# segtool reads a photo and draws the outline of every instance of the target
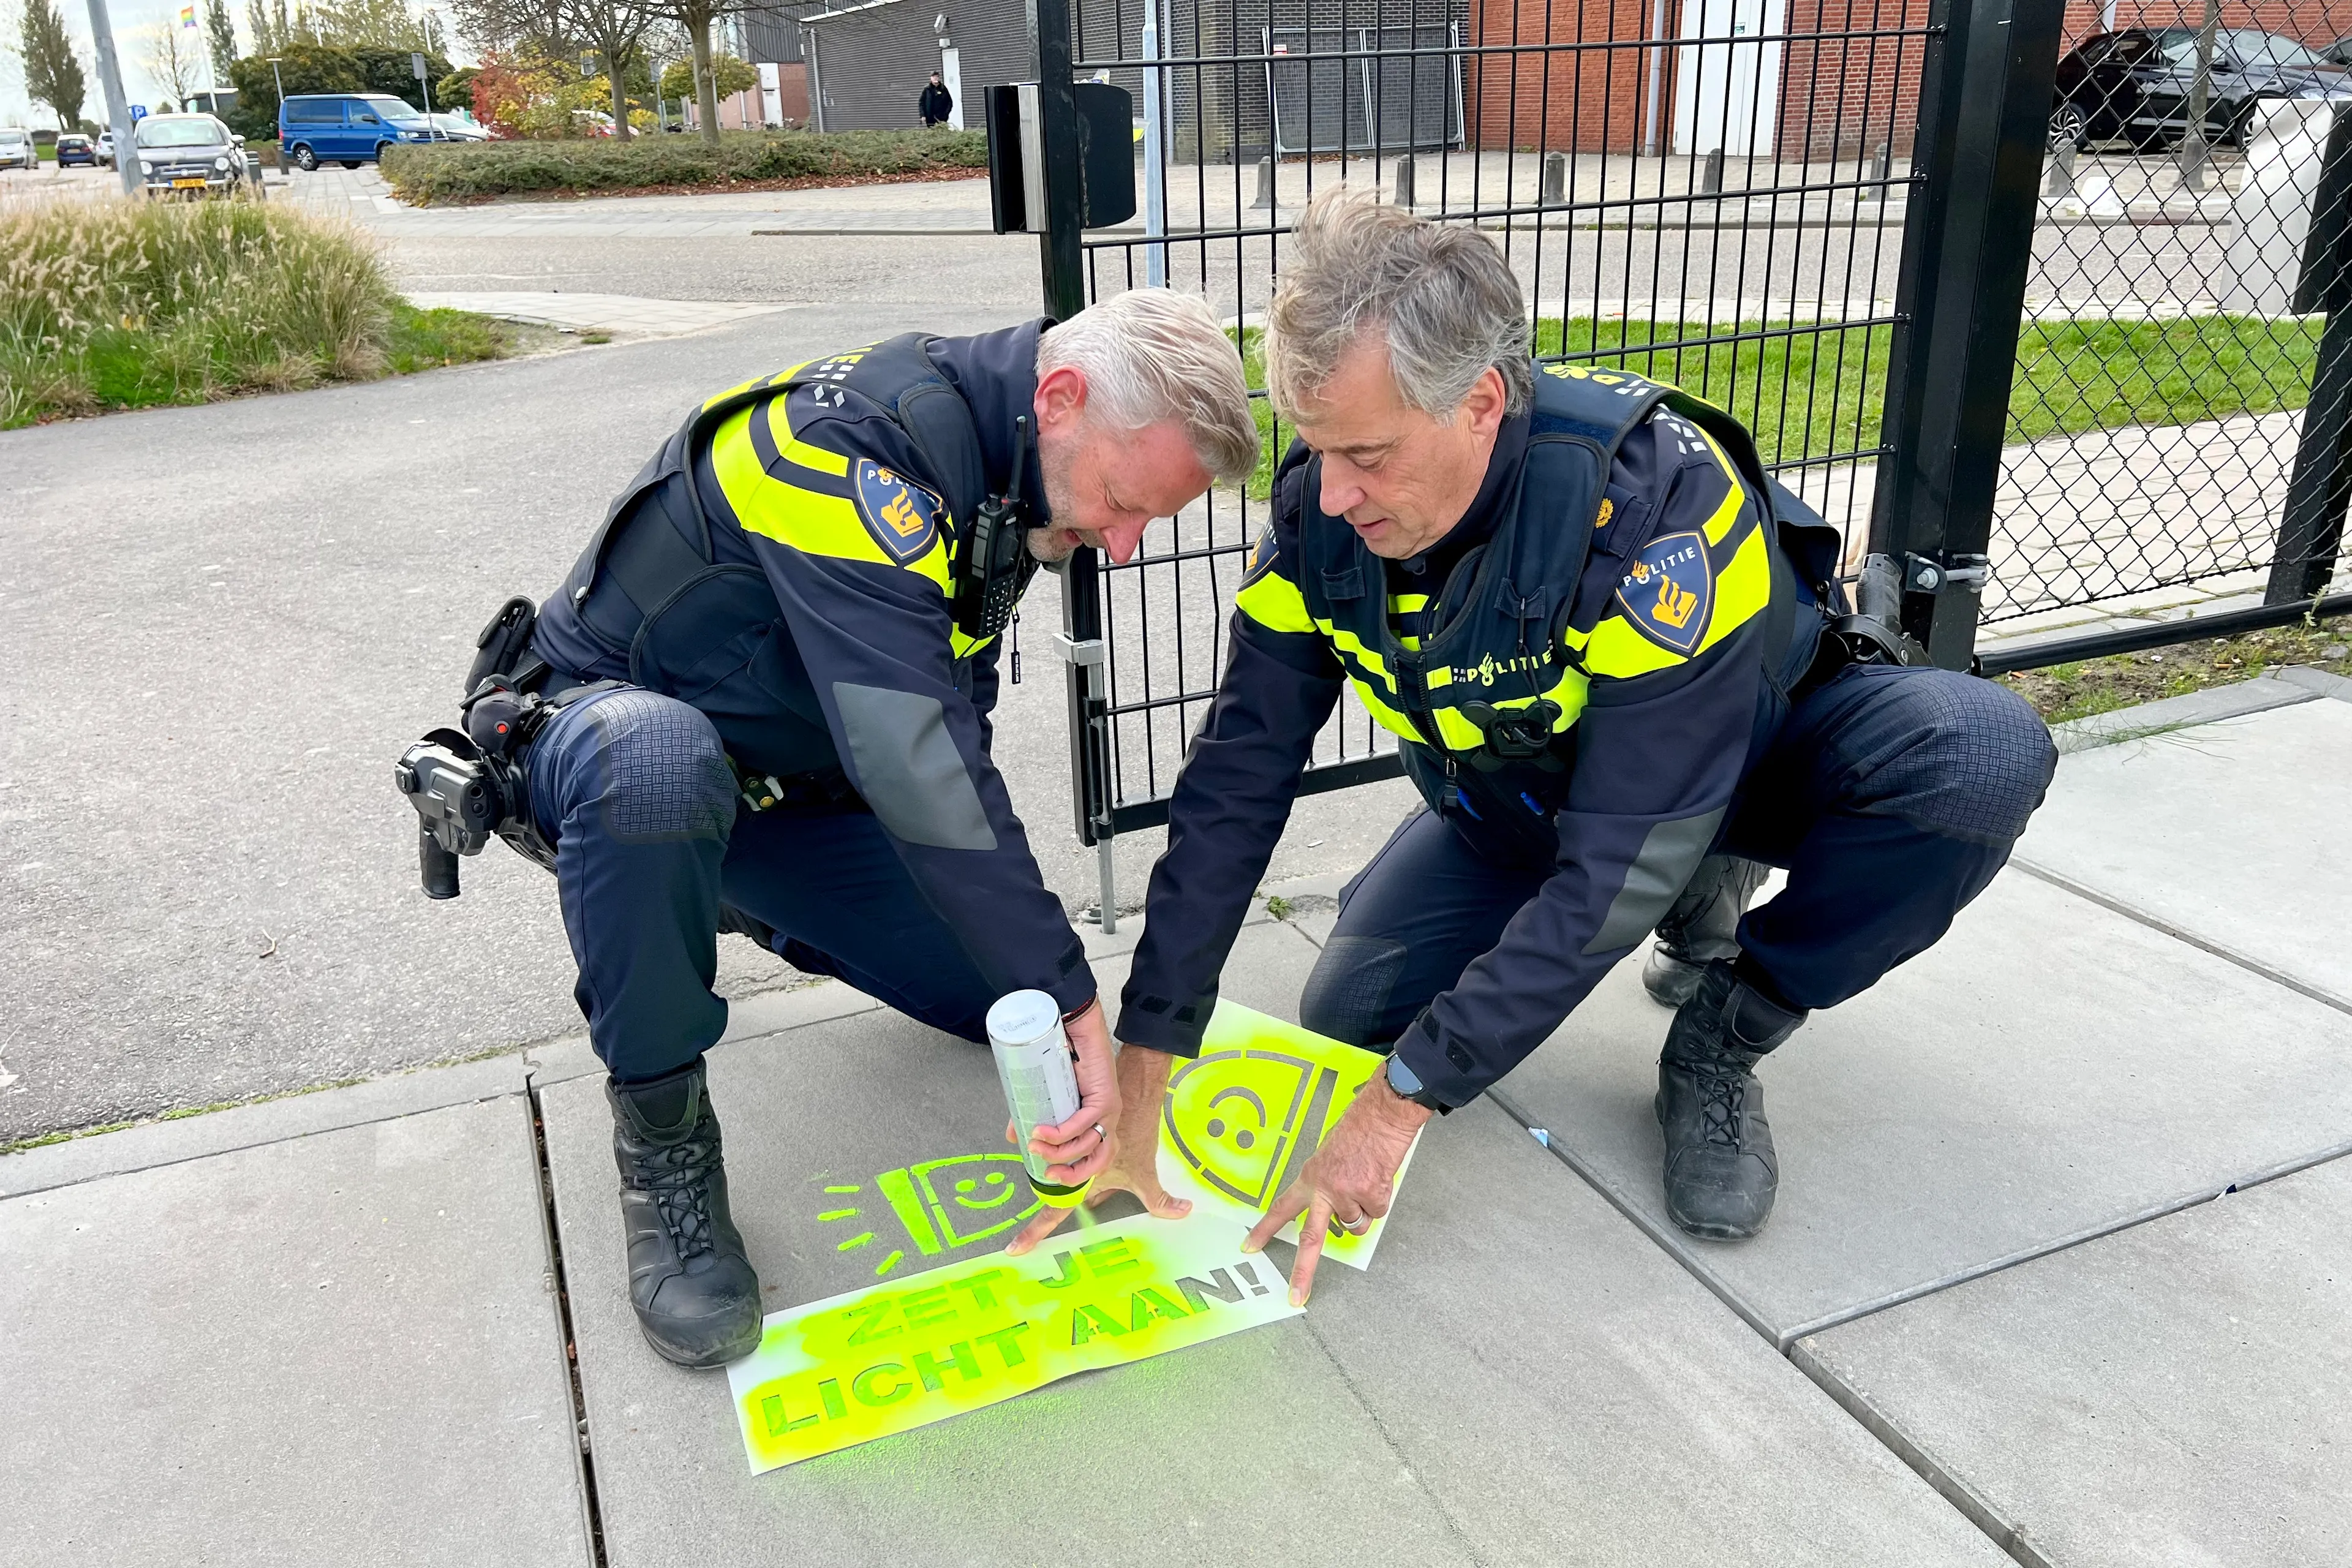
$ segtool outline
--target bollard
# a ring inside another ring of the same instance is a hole
[[[1251,205],[1252,209],[1271,209],[1275,207],[1275,163],[1271,156],[1259,159],[1255,196]]]
[[[1546,153],[1543,166],[1541,203],[1547,205],[1564,205],[1567,166],[1566,155],[1559,151]]]
[[[1411,155],[1398,157],[1395,168],[1395,205],[1409,209],[1416,205],[1414,161]]]
[[[2078,151],[2072,142],[2063,142],[2053,153],[2042,194],[2045,197],[2060,199],[2070,198],[2075,195],[2074,172]]]
[[[1703,170],[1700,194],[1706,195],[1721,195],[1724,165],[1724,150],[1718,147],[1707,154]]]

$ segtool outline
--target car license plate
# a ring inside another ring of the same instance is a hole
[[[175,178],[171,182],[173,188],[203,187],[206,183],[201,176],[193,178]]]

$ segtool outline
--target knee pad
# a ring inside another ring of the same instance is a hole
[[[2007,846],[2021,835],[2054,773],[2057,754],[2046,726],[2021,696],[1991,681],[1951,671],[1919,669],[1904,673],[1899,686],[1906,741],[1875,769],[1870,792],[1878,798],[1876,809],[1895,813],[1926,829],[1965,839]]]
[[[1307,981],[1300,1000],[1301,1024],[1309,1030],[1358,1047],[1372,1044],[1409,952],[1405,943],[1382,938],[1339,936],[1330,939]]]
[[[603,775],[602,804],[609,832],[622,841],[724,837],[732,830],[736,789],[719,737],[708,717],[683,701],[642,689],[625,689],[594,700],[586,715],[595,726]]]

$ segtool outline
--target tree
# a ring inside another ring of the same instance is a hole
[[[211,84],[216,88],[227,80],[232,64],[238,58],[234,24],[226,0],[211,0],[205,16]]]
[[[676,60],[665,69],[662,79],[662,96],[696,100],[706,141],[717,141],[717,103],[720,100],[758,88],[761,81],[757,68],[730,55],[704,56],[698,59]]]
[[[577,37],[593,46],[604,63],[615,140],[626,141],[630,134],[626,86],[629,63],[635,58],[643,36],[654,19],[651,13],[616,0],[558,0],[558,20]]]
[[[288,11],[288,0],[247,0],[247,28],[253,38],[255,58],[282,56],[288,48],[295,44],[294,26]]]
[[[315,31],[319,43],[348,49],[373,47],[404,51],[438,49],[439,38],[428,37],[428,27],[409,11],[405,0],[330,0],[325,4],[304,7],[302,17]],[[433,19],[432,29],[439,28],[437,16]]]
[[[258,55],[238,59],[230,68],[231,79],[238,93],[238,105],[234,114],[241,123],[231,127],[249,135],[274,134],[278,117],[278,82],[281,79],[288,94],[358,91],[364,86],[357,60],[349,51],[300,43],[284,44],[275,72],[268,58]]]
[[[363,90],[399,97],[420,110],[425,109],[425,88],[413,74],[410,48],[360,46],[344,50],[353,58],[360,74]],[[453,69],[446,57],[425,50],[427,75],[436,85]]]
[[[716,107],[720,94],[714,78],[715,60],[711,41],[711,25],[722,16],[753,7],[758,0],[636,0],[649,16],[682,26],[687,36],[697,77],[697,100],[703,140],[715,146],[719,139]],[[751,83],[756,86],[757,77],[754,71]]]
[[[202,86],[203,65],[192,42],[183,42],[183,33],[189,31],[172,20],[155,26],[147,30],[143,59],[152,78],[169,91],[170,97],[183,104]]]
[[[21,26],[20,45],[27,97],[51,110],[62,129],[78,122],[88,84],[64,17],[54,0],[26,0]]]

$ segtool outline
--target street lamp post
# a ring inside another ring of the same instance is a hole
[[[280,69],[281,57],[270,57],[267,61],[271,65],[278,102],[278,113],[280,128],[277,142],[278,150],[277,158],[279,173],[284,175],[288,167],[283,129],[283,105],[284,94]]]
[[[113,138],[115,169],[125,195],[137,195],[144,184],[136,168],[135,150],[132,146],[134,129],[123,88],[105,0],[89,0],[89,8],[100,77]]]

